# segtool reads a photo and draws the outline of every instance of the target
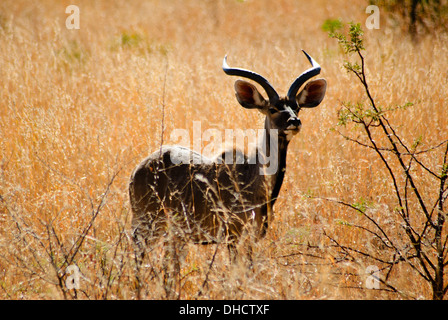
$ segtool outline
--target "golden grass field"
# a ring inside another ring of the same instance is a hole
[[[335,131],[342,102],[365,100],[360,84],[342,68],[344,58],[336,42],[321,29],[326,18],[360,22],[365,31],[367,72],[374,97],[379,104],[393,106],[411,102],[415,105],[391,118],[402,136],[410,141],[420,136],[426,147],[448,139],[448,38],[446,34],[423,35],[416,43],[382,12],[380,30],[365,29],[367,1],[231,0],[46,1],[5,0],[0,5],[0,299],[135,299],[137,295],[135,260],[130,227],[131,217],[128,195],[128,181],[133,168],[162,143],[170,143],[170,133],[177,128],[192,130],[193,121],[201,121],[202,131],[211,128],[262,128],[264,117],[259,113],[241,108],[235,99],[233,85],[236,78],[225,75],[220,66],[225,53],[231,66],[247,68],[263,74],[283,95],[295,78],[310,65],[299,50],[304,49],[322,65],[321,76],[328,80],[327,96],[318,108],[303,110],[300,115],[304,128],[290,143],[286,176],[275,210],[275,218],[265,238],[258,242],[255,248],[253,269],[230,265],[226,246],[185,246],[180,272],[173,287],[175,295],[168,295],[157,258],[161,248],[155,249],[143,271],[142,297],[146,299],[393,299],[431,298],[430,286],[404,265],[395,267],[392,282],[402,293],[365,289],[365,270],[370,264],[359,258],[355,263],[330,246],[329,235],[341,242],[362,248],[372,246],[370,239],[344,222],[358,223],[362,217],[342,206],[315,197],[339,198],[352,203],[364,198],[377,204],[373,215],[394,226],[394,204],[383,166],[374,154],[344,139]],[[81,272],[80,289],[68,289],[65,285],[67,264],[76,265]],[[66,29],[66,7],[71,4],[80,7],[80,29]],[[433,166],[440,160],[441,152],[427,154],[425,159]],[[431,193],[430,181],[420,181],[427,189]]]

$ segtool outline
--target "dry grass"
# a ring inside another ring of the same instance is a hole
[[[230,65],[249,68],[264,74],[283,95],[293,79],[308,66],[299,51],[304,48],[320,63],[329,86],[325,100],[319,108],[301,112],[303,130],[289,146],[287,175],[276,207],[275,220],[266,237],[255,247],[255,269],[248,271],[229,264],[225,246],[200,247],[191,245],[185,248],[179,277],[173,286],[179,298],[242,299],[396,299],[404,297],[431,298],[430,287],[404,267],[394,269],[395,282],[406,295],[364,289],[366,264],[351,263],[325,251],[329,243],[323,232],[346,243],[370,246],[369,240],[340,222],[356,223],[362,217],[335,204],[311,199],[305,195],[339,198],[354,202],[362,198],[380,204],[377,208],[378,219],[394,224],[393,203],[382,165],[374,155],[343,139],[330,128],[336,127],[338,110],[342,101],[363,99],[361,87],[341,69],[342,57],[336,43],[320,28],[328,17],[364,22],[366,1],[175,1],[44,1],[6,0],[0,4],[0,295],[2,299],[49,299],[70,298],[93,299],[132,299],[136,297],[136,273],[130,229],[130,211],[127,192],[128,179],[134,166],[162,142],[162,106],[164,102],[164,142],[169,143],[169,133],[177,127],[191,130],[193,121],[202,121],[202,128],[262,128],[262,115],[239,107],[233,95],[233,79],[221,72],[221,60],[226,53]],[[409,142],[421,135],[426,146],[447,139],[448,38],[442,35],[432,35],[415,44],[383,19],[381,29],[366,32],[368,72],[375,97],[382,106],[414,102],[415,106],[391,119]],[[143,272],[145,298],[165,298],[167,294],[159,259],[161,248],[155,248]],[[77,264],[82,274],[79,290],[67,290],[64,283],[67,264]],[[81,11],[80,30],[67,30],[65,7],[70,4],[77,4]],[[426,159],[434,167],[440,160],[440,153],[427,154]],[[430,193],[432,181],[420,181]]]

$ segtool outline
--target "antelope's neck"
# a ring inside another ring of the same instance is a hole
[[[273,206],[279,194],[285,174],[286,168],[286,163],[287,149],[289,142],[286,138],[286,136],[278,134],[278,132],[270,127],[270,123],[266,117],[265,124],[265,128],[261,145],[258,151],[259,158],[257,162],[259,167],[259,172],[261,176],[264,173],[262,178],[265,180],[268,194],[268,201],[271,207]]]

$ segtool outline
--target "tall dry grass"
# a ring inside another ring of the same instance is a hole
[[[364,299],[431,298],[430,286],[404,268],[396,268],[394,276],[404,295],[365,288],[365,266],[328,251],[327,233],[343,242],[362,247],[373,245],[343,222],[358,222],[359,216],[333,203],[317,201],[307,195],[340,198],[354,202],[364,198],[379,204],[376,214],[387,223],[394,223],[390,186],[379,162],[374,155],[343,139],[334,131],[341,102],[363,100],[362,89],[341,67],[343,59],[337,45],[320,27],[327,18],[364,22],[366,1],[185,1],[7,1],[0,3],[0,297],[4,299],[49,299],[70,298],[93,299],[132,299],[137,297],[137,277],[130,228],[130,211],[127,192],[128,179],[135,165],[162,142],[169,143],[170,132],[176,128],[191,130],[193,121],[201,121],[202,128],[262,128],[262,115],[239,107],[233,93],[233,80],[221,71],[221,60],[226,53],[230,65],[249,68],[265,75],[283,95],[294,78],[308,66],[299,49],[306,49],[322,66],[322,76],[328,80],[327,96],[320,107],[300,113],[304,129],[289,146],[287,174],[275,210],[275,219],[266,237],[255,246],[253,271],[230,265],[225,246],[187,246],[179,254],[180,272],[169,286],[177,298],[244,299]],[[447,36],[434,34],[415,43],[383,20],[380,30],[366,31],[368,73],[375,98],[382,106],[414,102],[415,106],[392,119],[404,137],[410,141],[421,135],[427,146],[447,138],[448,119],[446,90],[448,82]],[[151,299],[171,297],[160,259],[162,248],[156,247],[141,272],[143,297]],[[80,30],[67,30],[65,9],[70,3],[80,7]],[[67,265],[77,265],[81,273],[80,288],[76,290],[66,288]],[[440,155],[436,151],[426,156],[431,165],[436,165]]]

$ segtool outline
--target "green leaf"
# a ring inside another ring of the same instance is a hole
[[[322,30],[329,33],[329,34],[333,34],[337,32],[338,30],[342,29],[344,25],[341,19],[326,19],[323,24],[322,26]]]

